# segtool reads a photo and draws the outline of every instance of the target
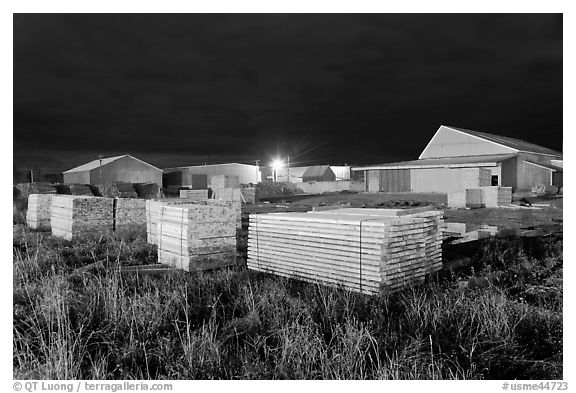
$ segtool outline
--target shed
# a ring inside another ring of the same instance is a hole
[[[352,168],[353,171],[363,170],[365,174],[365,190],[372,192],[438,192],[445,193],[461,189],[485,186],[503,186],[510,187],[514,190],[526,190],[535,185],[562,185],[562,153],[522,140],[449,126],[440,126],[417,160],[390,163]]]
[[[302,178],[302,182],[321,181],[335,181],[336,177],[329,165],[321,165],[319,166],[311,166],[303,173]]]
[[[97,159],[87,163],[63,172],[63,180],[65,184],[95,184],[118,183],[122,182],[131,183],[156,183],[160,188],[162,183],[162,170],[131,155],[122,155],[120,156]]]
[[[222,164],[213,164],[165,168],[164,171],[165,174],[179,173],[179,175],[171,175],[164,178],[177,182],[180,184],[166,184],[169,186],[190,186],[196,175],[204,175],[207,179],[207,184],[210,184],[210,178],[213,176],[237,176],[241,184],[247,184],[251,183],[256,184],[261,181],[261,172],[259,166],[239,163],[226,163]]]

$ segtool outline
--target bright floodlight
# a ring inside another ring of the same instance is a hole
[[[282,168],[284,164],[283,163],[281,160],[277,159],[273,161],[271,165],[274,170],[277,171]]]

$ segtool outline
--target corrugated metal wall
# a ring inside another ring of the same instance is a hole
[[[233,175],[239,177],[239,182],[245,184],[252,183],[256,184],[260,181],[261,175],[259,167],[250,165],[234,164],[225,164],[221,165],[191,166],[190,167],[172,168],[167,169],[166,172],[170,172],[176,170],[182,170],[185,175],[183,175],[183,181],[185,181],[186,177],[195,174],[204,174],[208,176],[208,184],[210,181],[210,177],[217,175]]]
[[[453,190],[462,190],[468,188],[478,188],[480,176],[479,173],[479,168],[430,168],[428,169],[411,169],[411,187],[413,192],[433,192],[446,193]]]
[[[109,182],[147,183],[146,182],[156,183],[162,188],[162,171],[133,158],[127,156],[109,163],[100,168],[96,168],[90,171],[90,184],[101,184]]]
[[[381,188],[381,177],[380,170],[368,170],[366,176],[366,190],[369,192],[379,192]]]
[[[552,184],[558,187],[563,187],[563,172],[558,172],[553,173],[553,182]]]
[[[527,190],[534,186],[539,185],[552,185],[552,171],[548,169],[529,164],[523,161],[520,161],[518,167],[518,181],[517,186],[519,190]]]
[[[83,171],[81,172],[63,173],[63,182],[66,184],[89,184],[90,182],[90,172],[88,171]]]
[[[380,191],[387,192],[410,192],[411,190],[410,169],[387,169],[381,171],[381,184]]]

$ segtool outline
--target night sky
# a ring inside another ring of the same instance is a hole
[[[289,156],[292,164],[371,164],[416,158],[439,126],[444,124],[518,138],[562,151],[562,15],[467,15],[449,14],[427,15],[354,14],[344,15],[195,15],[99,15],[15,14],[14,23],[14,166],[20,168],[38,166],[47,171],[62,171],[103,155],[108,156],[130,153],[160,167],[205,163],[248,162],[258,159],[265,165],[276,155]]]

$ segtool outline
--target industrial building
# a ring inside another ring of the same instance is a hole
[[[125,182],[128,183],[156,183],[160,188],[162,181],[162,170],[156,167],[130,155],[122,155],[120,156],[98,159],[63,172],[63,181],[67,184],[101,184]]]
[[[259,166],[237,163],[227,163],[223,164],[216,164],[178,167],[168,168],[164,169],[164,187],[173,186],[181,186],[188,185],[186,179],[193,179],[195,175],[206,175],[209,183],[212,176],[219,175],[238,176],[240,184],[256,184],[261,181],[262,176]],[[176,182],[180,184],[172,184]]]
[[[283,167],[278,169],[276,176],[276,181],[281,182],[288,181],[288,171],[290,178],[290,182],[295,183],[299,183],[304,181],[304,174],[311,166],[299,166],[297,167]],[[336,181],[348,180],[352,179],[350,175],[351,167],[348,165],[337,166],[333,165],[325,165],[321,167],[325,167],[328,166],[330,170],[334,173],[335,179],[329,181],[337,180]],[[328,171],[325,168],[324,172]],[[331,177],[330,175],[327,176]]]
[[[318,182],[322,181],[324,182],[331,181],[335,181],[336,177],[329,165],[321,165],[317,166],[311,166],[303,173],[302,178],[302,182]]]
[[[562,187],[563,179],[563,158],[562,153],[522,140],[448,126],[440,126],[417,160],[389,163],[352,168],[353,171],[364,171],[365,190],[371,192],[433,192],[446,193],[457,190],[485,186],[497,186],[512,187],[512,191],[527,190],[536,185],[554,185]]]

